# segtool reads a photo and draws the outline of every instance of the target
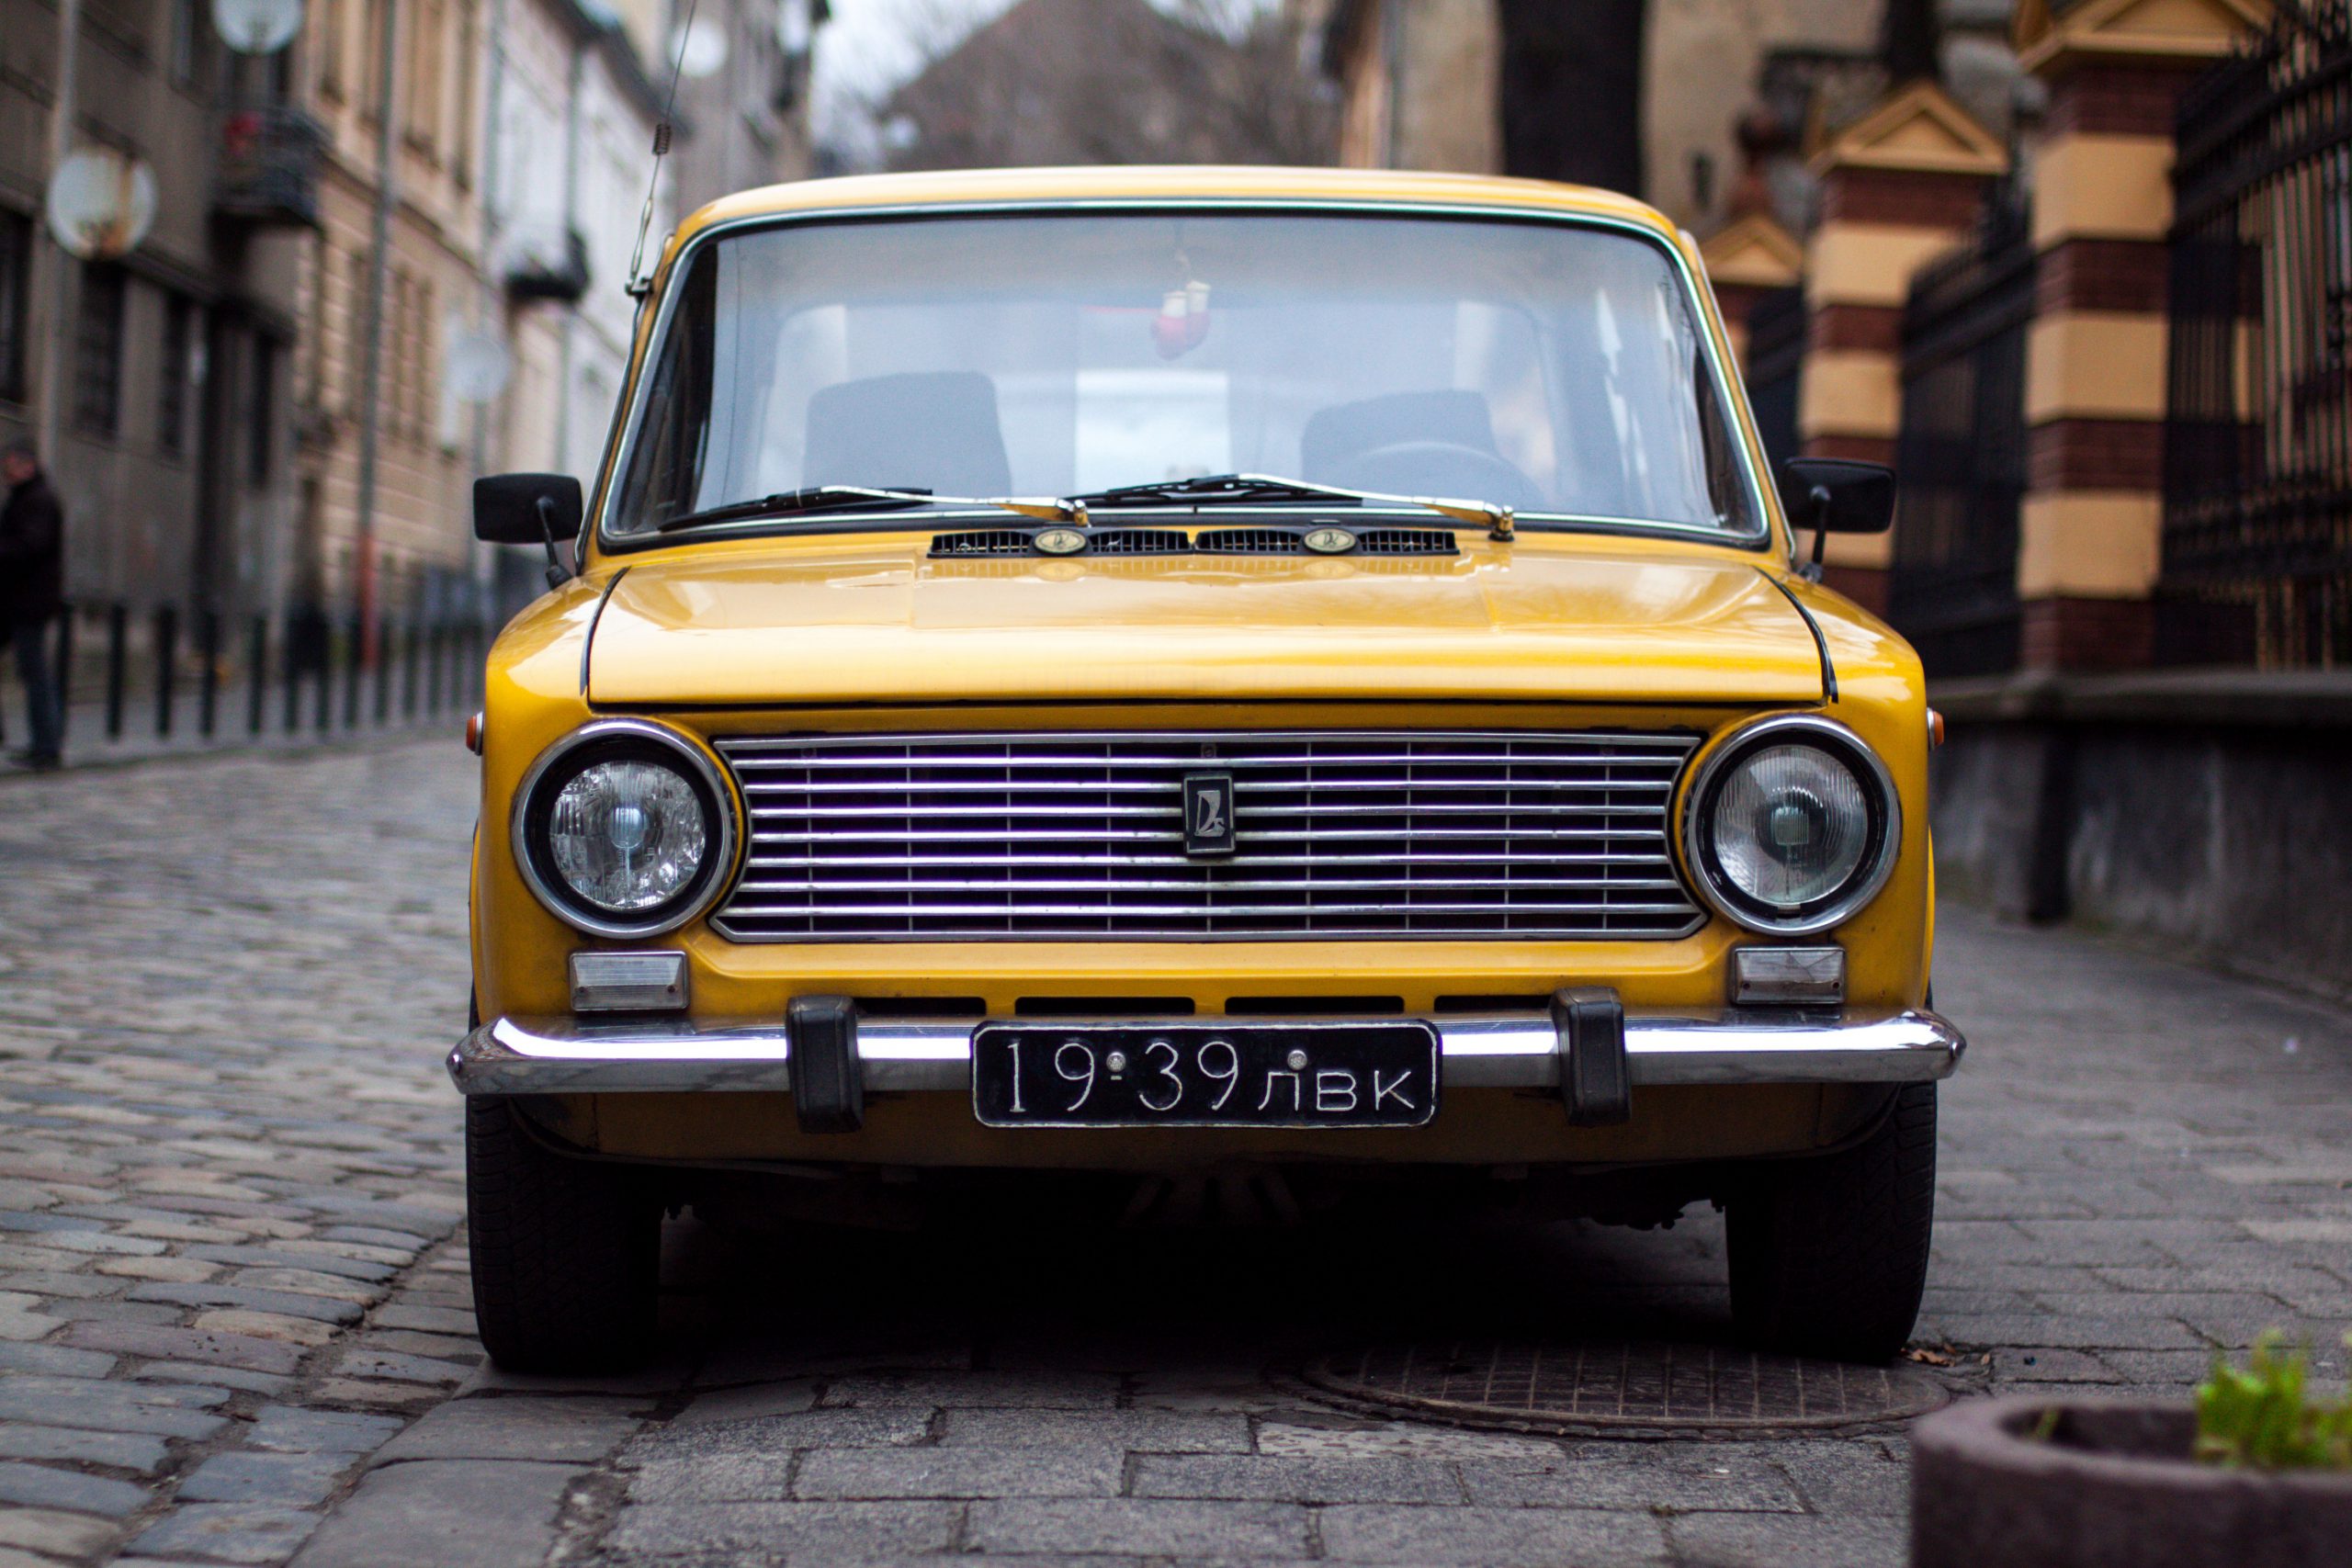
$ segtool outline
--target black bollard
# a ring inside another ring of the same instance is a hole
[[[405,650],[402,677],[401,709],[404,719],[413,721],[418,715],[420,695],[419,683],[423,633],[421,620],[412,615],[405,629]]]
[[[359,720],[364,671],[363,649],[360,624],[356,616],[347,624],[344,652],[345,657],[344,720],[345,729],[356,728]]]
[[[316,627],[316,657],[311,662],[316,671],[317,684],[313,717],[313,728],[323,735],[332,726],[334,687],[333,675],[335,641],[333,626],[324,611],[317,612]]]
[[[290,736],[299,730],[300,712],[300,623],[297,612],[289,611],[282,636],[281,660],[283,678],[283,732]]]
[[[122,732],[124,695],[127,658],[127,605],[118,603],[109,607],[106,728],[108,740],[119,740]]]
[[[267,625],[266,617],[257,615],[250,617],[246,666],[248,682],[247,728],[249,735],[259,737],[264,728],[266,690]]]
[[[156,676],[155,712],[155,734],[160,738],[169,737],[172,728],[178,627],[177,607],[166,604],[158,606],[153,615]]]
[[[69,717],[74,651],[75,612],[71,607],[58,618],[56,660],[53,666],[59,695],[60,739],[63,739]]]
[[[198,725],[200,737],[209,739],[215,734],[219,680],[220,619],[217,612],[207,608],[198,614],[198,641],[202,662],[200,676]]]

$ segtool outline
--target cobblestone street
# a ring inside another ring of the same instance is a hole
[[[58,1562],[416,1568],[420,1565],[819,1563],[978,1552],[998,1562],[1900,1563],[1908,1481],[1899,1430],[1709,1442],[1576,1440],[1376,1418],[1318,1402],[1294,1374],[1318,1352],[1358,1343],[1617,1335],[1720,1342],[1728,1332],[1719,1219],[1694,1212],[1670,1231],[1126,1232],[1113,1240],[976,1233],[943,1242],[883,1233],[785,1241],[673,1222],[667,1235],[667,1362],[609,1382],[529,1382],[481,1369],[467,1299],[457,1100],[439,1061],[464,1020],[470,764],[452,738],[0,781],[0,1568]],[[2025,931],[1944,910],[1937,1001],[1972,1037],[1968,1062],[1944,1090],[1938,1249],[1917,1343],[1953,1391],[2183,1392],[2213,1355],[2274,1325],[2312,1342],[2323,1384],[2342,1381],[2352,1282],[2352,1014],[2075,933]]]

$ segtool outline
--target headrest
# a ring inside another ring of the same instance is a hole
[[[891,374],[823,387],[810,397],[808,415],[804,485],[846,484],[889,488],[922,488],[950,495],[995,496],[1010,491],[1012,484],[993,380],[978,371]]]

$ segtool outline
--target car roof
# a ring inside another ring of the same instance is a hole
[[[1670,238],[1675,227],[1657,210],[1628,197],[1598,188],[1499,176],[1385,170],[1237,165],[1106,165],[1083,167],[967,170],[859,175],[797,182],[747,190],[708,204],[678,226],[679,243],[714,224],[815,211],[1102,202],[1241,203],[1478,208],[1607,218],[1634,224]]]

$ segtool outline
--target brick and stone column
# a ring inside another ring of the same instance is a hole
[[[2089,0],[2067,7],[2031,3],[2019,11],[2020,62],[2049,85],[2049,106],[2034,162],[2032,238],[2038,255],[2035,316],[2029,329],[2025,395],[2030,461],[2018,565],[2022,662],[2036,669],[2115,669],[2146,665],[2154,655],[2153,592],[2161,566],[2161,484],[2167,373],[2166,301],[2174,109],[2182,87],[2269,13],[2261,0],[2190,0],[2159,8]]]
[[[1900,324],[1905,295],[1916,269],[1964,237],[1975,220],[1986,183],[2007,168],[2007,152],[1996,138],[1936,85],[1921,80],[1897,89],[1832,139],[1812,162],[1821,184],[1819,220],[1805,246],[1804,279],[1811,319],[1797,413],[1801,449],[1807,454],[1893,463],[1900,421]],[[1827,551],[1828,582],[1874,612],[1884,613],[1893,540],[1882,536],[1832,537]]]
[[[1803,246],[1769,215],[1754,214],[1740,218],[1711,236],[1700,248],[1736,357],[1744,367],[1747,363],[1750,315],[1758,301],[1766,295],[1795,285],[1802,279]]]

